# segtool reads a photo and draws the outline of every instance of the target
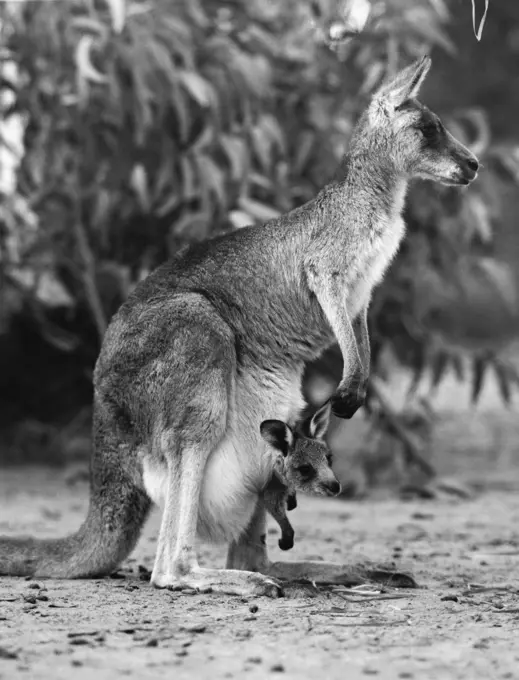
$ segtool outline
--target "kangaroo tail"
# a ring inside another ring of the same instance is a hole
[[[83,578],[103,576],[112,572],[129,554],[137,542],[150,508],[151,502],[145,492],[131,483],[123,486],[119,483],[111,492],[118,497],[110,501],[103,494],[97,493],[92,494],[86,520],[76,534],[60,539],[41,539],[18,537],[0,537],[0,575],[60,578]]]

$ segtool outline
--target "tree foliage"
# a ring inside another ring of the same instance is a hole
[[[355,119],[372,89],[409,60],[434,48],[455,53],[448,35],[449,7],[445,0],[371,0],[369,21],[359,33],[352,2],[333,0],[206,0],[59,0],[48,2],[0,4],[3,42],[1,92],[12,94],[3,101],[3,121],[18,116],[24,125],[23,146],[14,189],[0,203],[0,243],[4,332],[20,310],[36,319],[41,336],[61,352],[72,353],[85,344],[92,348],[85,362],[90,367],[106,325],[117,306],[148,272],[187,243],[250,224],[263,222],[310,199],[333,174],[347,144]],[[376,294],[371,314],[375,373],[383,371],[378,359],[387,347],[418,375],[431,365],[437,382],[449,365],[459,371],[465,347],[452,347],[442,333],[430,331],[441,316],[442,302],[468,283],[493,287],[507,304],[511,286],[492,255],[492,217],[484,186],[465,193],[419,185],[411,193],[408,210],[409,236],[386,282]],[[459,137],[480,146],[483,158],[494,153],[501,165],[510,163],[510,153],[492,149],[484,116],[469,111],[445,121]],[[505,398],[510,393],[509,371],[499,368]],[[480,375],[493,356],[477,357]]]

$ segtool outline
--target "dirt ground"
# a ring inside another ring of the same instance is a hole
[[[446,412],[436,435],[435,461],[442,474],[454,475],[475,489],[470,499],[447,495],[431,500],[402,501],[389,491],[377,491],[361,501],[303,498],[291,516],[296,532],[296,546],[287,556],[277,548],[277,531],[272,525],[268,539],[273,559],[365,559],[394,563],[414,574],[420,589],[392,589],[350,592],[323,589],[288,590],[286,598],[245,600],[208,594],[187,594],[153,590],[145,579],[153,560],[159,517],[151,519],[137,549],[114,579],[70,582],[0,579],[0,678],[106,679],[127,676],[142,679],[170,676],[177,678],[316,678],[363,678],[476,679],[519,678],[519,419],[516,412],[506,413],[492,400],[473,414]],[[0,472],[0,533],[60,536],[77,528],[86,513],[87,483],[71,479],[71,470],[15,469]],[[223,547],[203,547],[202,562],[224,565]],[[340,460],[341,476],[347,475],[347,462]]]

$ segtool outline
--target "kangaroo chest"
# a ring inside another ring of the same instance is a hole
[[[355,316],[369,303],[374,287],[380,283],[387,269],[396,255],[405,233],[405,224],[400,215],[375,234],[367,244],[363,254],[359,258],[351,279],[348,294],[348,306],[351,314]]]

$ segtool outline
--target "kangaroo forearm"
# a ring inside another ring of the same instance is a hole
[[[336,321],[332,328],[340,348],[343,359],[343,373],[342,382],[344,382],[352,376],[362,372],[364,367],[361,353],[354,330],[353,325],[345,309],[339,309],[335,314]]]
[[[344,363],[343,376],[343,383],[350,376],[362,371],[362,365],[352,321],[346,307],[344,286],[340,285],[327,277],[314,274],[309,279],[311,287],[320,305],[340,348]]]
[[[359,314],[355,320],[353,326],[357,341],[357,346],[360,359],[366,374],[369,374],[371,361],[371,350],[367,318],[368,310],[367,305]]]

